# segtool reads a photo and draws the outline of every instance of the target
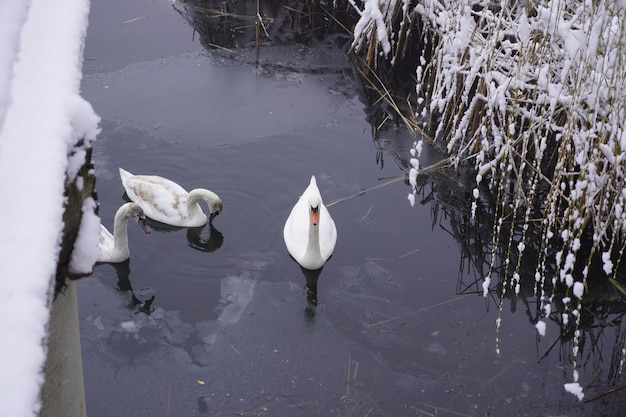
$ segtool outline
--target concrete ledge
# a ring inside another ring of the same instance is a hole
[[[46,379],[41,392],[42,406],[40,417],[86,417],[86,412],[79,324],[76,285],[75,281],[68,281],[68,285],[57,296],[52,305],[49,327],[48,352],[45,368]]]

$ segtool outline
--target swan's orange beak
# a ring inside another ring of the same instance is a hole
[[[318,207],[311,207],[310,214],[311,212],[311,221],[314,227],[315,226],[319,223],[319,211]]]

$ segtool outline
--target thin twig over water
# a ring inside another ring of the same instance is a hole
[[[122,22],[121,24],[124,25],[138,21],[161,13],[162,12],[158,11],[156,12],[155,12],[148,14]]]
[[[406,312],[398,316],[394,317],[374,323],[370,324],[369,328],[389,323],[393,321],[397,320],[412,314],[416,314],[422,312],[438,307],[460,300],[470,295],[471,294],[467,294],[432,305],[421,308],[420,309]]]
[[[346,197],[338,199],[326,205],[330,207],[336,204],[347,201],[353,198],[363,195],[368,192],[372,191],[397,182],[402,180],[406,180],[406,176],[397,176],[388,181],[358,192]],[[446,158],[442,160],[426,167],[420,168],[419,172],[422,174],[440,170],[442,171],[450,167],[454,164],[450,158]]]
[[[170,383],[168,391],[168,395],[166,408],[166,412],[165,416],[168,417],[170,416],[171,403],[172,399],[173,389],[173,385],[174,384]]]
[[[397,177],[391,180],[373,187],[360,191],[352,195],[334,201],[328,204],[327,203],[327,207],[330,207],[338,203],[346,201],[358,196],[364,195],[366,193],[393,183],[400,181],[400,180],[404,180],[404,176],[400,177]]]
[[[610,394],[614,393],[623,389],[626,388],[626,385],[622,385],[620,386],[613,387],[594,396],[584,400],[584,403],[588,403]]]
[[[415,249],[407,252],[401,255],[395,256],[391,258],[378,258],[370,257],[366,258],[366,260],[373,261],[383,261],[388,263],[397,261],[403,258],[411,255],[416,253],[420,251],[420,247]]]

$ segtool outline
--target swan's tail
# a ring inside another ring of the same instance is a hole
[[[133,175],[133,174],[128,171],[127,171],[120,167],[119,170],[120,177],[122,182],[122,184],[126,184],[127,180],[134,176]]]

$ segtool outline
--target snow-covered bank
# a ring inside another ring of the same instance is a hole
[[[584,394],[578,382],[577,366],[583,301],[591,291],[589,281],[604,279],[617,289],[619,299],[625,293],[617,279],[624,279],[619,267],[623,262],[624,232],[626,228],[626,76],[626,25],[624,0],[589,1],[540,0],[528,2],[483,2],[464,0],[389,1],[363,0],[362,5],[350,0],[362,16],[355,28],[353,50],[367,56],[369,66],[381,61],[383,56],[392,67],[407,48],[415,48],[415,106],[405,120],[411,120],[413,130],[422,132],[448,152],[451,167],[469,166],[474,168],[472,219],[480,206],[493,214],[491,242],[483,258],[489,259],[483,282],[484,295],[499,293],[500,311],[509,292],[517,298],[524,281],[530,282],[542,311],[536,329],[544,336],[545,322],[555,316],[558,304],[566,307],[559,317],[564,324],[573,323],[574,333],[572,356],[573,381],[563,387],[582,401]],[[409,179],[414,191],[407,198],[415,205],[422,141],[417,139],[411,152]],[[534,271],[523,273],[523,255],[533,256],[536,249]]]
[[[64,197],[66,174],[70,181],[84,162],[84,152],[72,153],[76,144],[82,138],[89,144],[97,134],[99,120],[88,103],[79,96],[82,71],[82,51],[88,20],[89,0],[69,0],[60,4],[43,0],[0,3],[0,196],[0,262],[3,266],[0,294],[0,388],[0,415],[16,417],[37,415],[41,406],[39,397],[44,378],[43,371],[46,355],[46,336],[52,288],[56,271],[63,227]]]

